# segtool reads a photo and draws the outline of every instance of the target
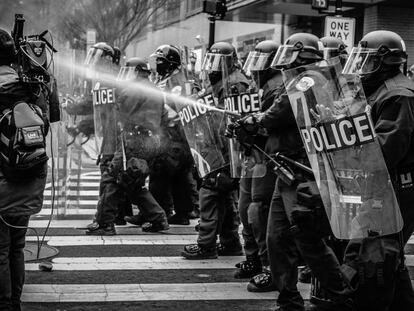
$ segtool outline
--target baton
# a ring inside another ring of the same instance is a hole
[[[290,158],[283,155],[279,152],[275,154],[275,157],[287,162],[304,171],[312,175],[313,175],[313,170],[309,167]]]

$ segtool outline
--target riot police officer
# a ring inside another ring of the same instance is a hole
[[[107,169],[104,170],[102,176],[97,218],[98,227],[90,229],[87,233],[92,235],[115,234],[113,224],[117,211],[117,200],[125,191],[130,202],[137,205],[143,218],[147,222],[142,225],[142,231],[155,232],[168,229],[166,214],[145,186],[145,180],[149,174],[152,159],[159,153],[161,148],[160,137],[160,130],[163,113],[163,106],[159,104],[162,100],[162,95],[148,91],[152,86],[148,79],[150,71],[143,64],[142,60],[134,58],[127,61],[127,67],[121,68],[118,78],[118,82],[126,85],[117,101],[119,105],[119,119],[122,130],[121,135],[121,142]],[[141,89],[147,89],[147,93]]]
[[[294,174],[294,178],[290,184],[280,173],[277,179],[270,207],[267,238],[267,243],[272,274],[274,283],[280,293],[277,302],[279,306],[278,310],[304,310],[304,302],[297,288],[297,267],[301,256],[310,267],[325,289],[329,292],[332,303],[331,310],[346,310],[350,309],[348,298],[350,292],[344,276],[341,272],[339,262],[333,252],[325,243],[319,232],[306,232],[302,227],[301,210],[310,203],[304,201],[299,193],[304,192],[313,198],[317,198],[319,194],[312,185],[313,175],[300,170],[293,166],[288,167]],[[251,117],[244,120],[247,124],[255,123],[267,129],[271,134],[266,147],[270,154],[279,153],[297,162],[308,165],[308,159],[303,146],[285,87],[281,87],[272,106],[262,114],[255,118]],[[312,34],[298,33],[290,36],[277,52],[272,64],[275,68],[285,70],[317,62],[322,60],[321,44],[318,38]],[[315,199],[314,205],[319,204]]]
[[[16,48],[12,37],[5,31],[0,28],[0,170],[0,293],[0,310],[20,311],[20,299],[23,287],[25,275],[24,257],[25,237],[30,216],[37,213],[41,210],[43,202],[43,193],[45,188],[47,171],[46,138],[49,126],[49,121],[53,121],[50,115],[52,104],[59,106],[58,97],[50,86],[46,88],[44,82],[22,82],[20,75],[22,68],[18,68]],[[16,138],[16,122],[27,124],[25,130],[32,135],[29,140],[33,145],[26,145],[22,138]],[[25,156],[20,159],[13,156],[14,148],[25,148],[24,152]],[[53,84],[54,78],[48,73],[47,77]],[[18,105],[20,109],[20,118],[15,110]],[[12,141],[13,145],[7,144]],[[15,116],[13,121],[11,115]],[[21,168],[20,164],[25,164]],[[47,70],[43,68],[46,74]]]
[[[238,233],[239,219],[235,204],[235,191],[237,188],[237,180],[230,178],[230,168],[228,163],[229,159],[227,142],[223,141],[221,145],[216,147],[224,150],[223,153],[227,163],[220,168],[209,172],[203,179],[201,188],[199,193],[200,197],[200,220],[199,233],[197,244],[186,245],[181,255],[188,259],[213,259],[220,255],[240,255],[242,251]],[[217,104],[219,108],[224,109],[224,98],[229,95],[245,93],[249,86],[249,82],[237,67],[237,55],[234,47],[230,44],[226,42],[217,42],[212,45],[205,57],[203,69],[208,75],[209,84],[207,92],[212,92],[217,99]],[[224,136],[225,129],[224,122],[218,122],[214,127],[217,132],[215,136]],[[218,250],[216,243],[218,233],[221,245]]]
[[[241,221],[243,225],[244,250],[246,255],[246,260],[236,265],[238,269],[235,274],[235,278],[250,278],[258,274],[263,271],[263,275],[260,276],[261,284],[248,285],[248,290],[258,290],[262,291],[275,290],[271,279],[266,241],[266,237],[268,217],[270,202],[274,187],[276,176],[269,165],[265,175],[259,178],[241,178],[240,183],[238,207]],[[249,75],[251,75],[258,88],[261,90],[261,111],[264,112],[272,105],[276,95],[282,83],[282,76],[280,71],[274,69],[270,66],[279,46],[275,41],[267,40],[258,43],[253,51],[248,54],[243,70]],[[254,142],[263,149],[266,143],[267,137],[263,135],[259,135]],[[257,278],[253,278],[251,283],[254,283]],[[262,282],[266,279],[266,283]]]
[[[347,55],[348,55],[346,48],[348,47],[346,45],[341,39],[333,37],[326,36],[321,38],[320,41],[321,42],[323,46],[322,50],[323,54],[323,58],[326,60],[336,57],[339,57],[345,61],[341,61],[341,62],[344,66],[347,59]]]
[[[412,179],[414,172],[414,83],[404,76],[400,69],[407,61],[407,55],[404,41],[399,35],[393,32],[380,30],[367,33],[352,51],[343,71],[346,74],[356,74],[360,76],[368,103],[371,107],[371,115],[386,164],[393,182],[404,224],[402,232],[393,236],[388,236],[377,238],[373,237],[362,240],[351,241],[346,251],[345,258],[345,263],[360,273],[355,278],[359,285],[355,296],[355,300],[358,310],[414,310],[414,296],[408,271],[404,263],[403,253],[404,247],[414,231],[414,211],[411,206],[414,198],[414,186]],[[374,245],[380,248],[377,252],[385,253],[386,257],[378,262],[378,257],[371,257],[365,250],[370,245]],[[394,253],[390,252],[394,243],[398,243],[400,254],[397,249]],[[379,284],[378,275],[384,275],[384,285]],[[366,272],[371,268],[371,274]],[[378,268],[379,264],[385,268]]]
[[[175,121],[165,124],[163,129],[162,142],[164,150],[155,160],[151,171],[150,184],[150,191],[168,215],[170,224],[190,225],[189,218],[192,211],[196,209],[198,198],[196,182],[193,176],[193,160],[180,124]],[[167,96],[168,92],[180,96],[185,96],[185,89],[186,79],[181,66],[181,57],[179,48],[171,45],[161,45],[150,57],[150,66],[156,73],[156,77],[154,82],[157,87],[166,93],[163,99],[165,108],[169,115],[170,120],[176,119],[179,106],[179,98],[175,99],[171,96]]]

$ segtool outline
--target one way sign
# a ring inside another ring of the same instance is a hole
[[[353,18],[335,17],[327,16],[325,20],[325,36],[333,37],[341,39],[347,46],[348,54],[354,46],[355,30],[355,19]]]

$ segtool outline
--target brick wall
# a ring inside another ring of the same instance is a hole
[[[408,62],[409,66],[414,64],[414,8],[406,8],[391,6],[379,5],[365,8],[364,25],[364,34],[376,30],[387,30],[396,32],[402,37],[406,44],[408,56]]]

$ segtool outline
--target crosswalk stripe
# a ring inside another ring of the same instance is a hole
[[[119,245],[183,245],[195,243],[195,239],[194,235],[128,235],[106,236],[88,236],[47,236],[45,239],[50,246],[83,246],[88,245],[93,246],[102,245],[100,246]],[[27,236],[25,241],[37,241],[36,236]]]
[[[79,206],[96,206],[98,201],[99,200],[96,199],[92,200],[68,200],[67,204],[75,204]],[[43,206],[51,206],[52,201],[47,199],[43,201]],[[56,200],[57,198],[55,196],[55,206],[56,204]]]
[[[79,208],[70,208],[65,210],[65,216],[80,215],[90,215],[91,217],[92,218],[96,211],[96,207],[95,209]],[[43,208],[39,213],[34,216],[34,217],[39,216],[47,216],[51,215],[51,209],[49,208]],[[58,210],[56,207],[54,210],[54,211],[55,216],[58,212]]]
[[[263,293],[254,293],[246,292],[246,283],[198,283],[176,284],[143,284],[138,284],[37,284],[31,284],[25,285],[22,300],[33,302],[100,302],[123,301],[152,301],[175,300],[224,300],[275,299],[275,292]],[[310,291],[310,285],[300,284],[299,289],[302,295],[308,296]]]
[[[84,175],[86,176],[82,176],[81,175],[80,180],[84,181],[89,180],[95,180],[99,181],[101,178],[101,176],[99,175]]]
[[[91,219],[81,220],[52,220],[50,227],[53,228],[86,228],[87,225],[91,223],[92,217],[93,219],[94,212],[90,214],[91,218]],[[48,220],[37,220],[34,216],[29,222],[29,227],[36,228],[46,228],[47,224],[48,224]],[[190,225],[170,225],[170,227],[178,227],[189,228],[193,227],[197,224],[198,220],[194,219],[190,220]],[[133,225],[125,225],[127,226],[122,226],[119,228],[126,227],[130,227]],[[51,214],[47,214],[45,215],[49,215]],[[79,211],[81,210],[80,208]]]
[[[99,195],[99,190],[80,190],[79,193],[75,190],[69,192],[72,194],[72,193],[80,196],[94,196],[98,197]],[[52,194],[52,190],[47,190],[47,188],[44,192],[44,196],[51,196]],[[56,196],[56,193],[55,194]]]
[[[181,257],[58,257],[52,260],[54,270],[61,271],[80,271],[91,270],[95,271],[110,270],[143,270],[158,269],[162,270],[181,269],[232,269],[236,263],[243,260],[244,256],[230,256],[212,260],[187,260]],[[34,263],[29,263],[25,265],[26,271],[38,271],[38,264]]]

